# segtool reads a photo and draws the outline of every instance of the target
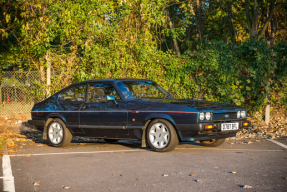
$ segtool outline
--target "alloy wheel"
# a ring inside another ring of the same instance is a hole
[[[161,149],[167,146],[168,142],[169,142],[170,136],[169,130],[165,124],[161,123],[155,123],[151,128],[149,132],[149,138],[152,145],[156,148]]]
[[[51,124],[49,128],[49,135],[50,141],[54,144],[59,144],[63,139],[63,128],[61,124],[57,122],[55,122]]]

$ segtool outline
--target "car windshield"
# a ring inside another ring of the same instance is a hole
[[[155,99],[153,98],[160,99],[171,98],[173,97],[169,94],[158,85],[155,83],[151,81],[120,81],[122,82],[118,82],[117,84],[123,95],[125,99],[146,99],[150,98]]]

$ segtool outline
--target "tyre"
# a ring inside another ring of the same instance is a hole
[[[65,124],[61,119],[55,118],[48,124],[47,129],[47,137],[51,145],[51,146],[58,147],[62,147],[66,146],[70,143],[72,139],[72,135],[68,129],[67,129]]]
[[[225,139],[225,138],[221,139],[215,139],[203,141],[200,141],[200,142],[203,146],[214,147],[215,147],[219,146],[224,143]]]
[[[118,139],[103,139],[108,143],[113,143],[118,141]]]
[[[172,151],[177,146],[179,142],[177,134],[172,124],[165,120],[161,119],[156,119],[150,123],[147,129],[147,140],[148,144],[154,151],[161,152],[165,152]]]

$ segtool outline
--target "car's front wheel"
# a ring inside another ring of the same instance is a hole
[[[220,146],[220,145],[224,143],[225,139],[225,138],[221,139],[213,139],[204,141],[200,141],[200,142],[203,146],[214,147]]]
[[[178,138],[177,134],[172,124],[165,120],[161,119],[155,119],[155,120],[151,122],[147,129],[147,140],[148,144],[154,151],[161,152],[165,152],[172,151],[177,146],[179,141]]]
[[[52,120],[47,127],[47,133],[48,139],[51,145],[55,147],[62,147],[66,146],[70,143],[72,139],[72,135],[68,129],[67,130],[65,123],[60,119],[56,118]]]

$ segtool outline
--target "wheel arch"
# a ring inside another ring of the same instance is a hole
[[[153,120],[158,119],[163,119],[169,122],[170,123],[171,123],[175,130],[177,134],[178,139],[181,141],[182,141],[181,134],[179,134],[179,133],[176,126],[175,126],[176,124],[174,120],[168,115],[164,114],[152,114],[148,116],[147,116],[145,120],[145,123],[144,132],[146,132],[146,129]]]
[[[44,121],[46,121],[51,118],[51,119],[58,118],[62,120],[65,124],[67,127],[67,123],[66,120],[64,116],[58,113],[50,113],[46,118],[46,120]]]
[[[48,125],[53,119],[58,118],[62,120],[67,127],[66,119],[61,114],[55,113],[51,113],[46,117],[45,121],[45,125],[43,129],[43,139],[46,140],[47,140],[47,127]]]

